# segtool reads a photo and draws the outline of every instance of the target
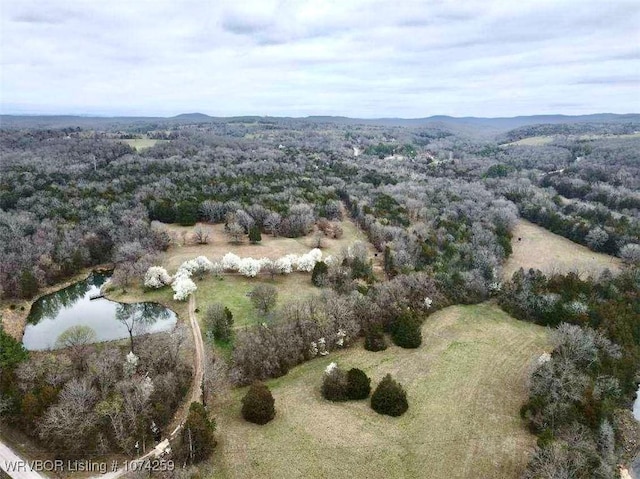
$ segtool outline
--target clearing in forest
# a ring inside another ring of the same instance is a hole
[[[520,219],[513,232],[512,245],[513,252],[505,264],[503,271],[503,278],[508,279],[521,267],[527,269],[531,268],[538,269],[548,274],[557,273],[577,272],[583,275],[597,275],[606,269],[616,272],[620,270],[621,262],[618,258],[604,254],[594,252],[584,246],[575,243],[568,239],[553,233],[524,219]]]
[[[144,138],[129,139],[117,140],[127,144],[133,148],[137,151],[154,146],[157,142],[165,142],[169,140],[161,140],[146,138]]]
[[[173,224],[166,224],[158,222],[153,222],[153,227],[166,231],[172,239],[172,245],[165,254],[163,260],[163,264],[172,274],[184,261],[203,255],[213,261],[219,261],[226,253],[231,252],[241,257],[264,258],[276,259],[289,254],[304,254],[316,247],[316,239],[317,229],[305,237],[289,238],[263,233],[261,242],[252,245],[245,236],[241,243],[232,243],[225,232],[223,224],[215,224],[199,223],[195,226],[185,227]],[[324,257],[331,255],[339,255],[342,250],[357,241],[368,242],[365,236],[352,221],[348,220],[333,223],[340,225],[343,232],[342,236],[338,239],[322,236],[322,249]],[[195,232],[198,227],[209,234],[209,244],[196,244]],[[372,258],[375,253],[372,245],[369,245]]]
[[[285,376],[268,382],[276,401],[276,418],[263,427],[244,422],[240,415],[240,400],[247,388],[234,390],[213,408],[217,423],[218,445],[209,466],[203,467],[203,477],[239,478],[250,477],[275,478],[341,477],[364,478],[466,478],[470,477],[515,478],[522,472],[536,439],[528,433],[518,414],[526,395],[526,380],[533,360],[549,348],[546,329],[513,319],[493,304],[487,304],[449,307],[430,316],[423,327],[423,345],[414,351],[391,346],[384,352],[367,352],[360,344],[298,366]],[[409,412],[398,418],[379,415],[369,408],[369,401],[334,403],[324,400],[319,390],[324,369],[333,360],[345,369],[360,367],[371,377],[373,388],[389,372],[406,388],[409,404]]]
[[[542,146],[550,144],[554,141],[554,136],[548,135],[541,136],[536,136],[524,138],[519,140],[501,145],[502,146],[519,146],[517,145],[526,146]]]

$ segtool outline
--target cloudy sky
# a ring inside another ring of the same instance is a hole
[[[464,0],[283,0],[0,0],[0,110],[4,113],[62,113],[116,115],[169,115],[196,111],[218,116],[254,114],[279,116],[340,115],[355,117],[421,117],[439,114],[458,116],[507,116],[551,113],[640,112],[640,1],[603,0],[468,1]]]

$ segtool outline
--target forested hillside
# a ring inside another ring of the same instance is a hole
[[[402,343],[434,311],[453,304],[474,304],[496,298],[504,310],[518,319],[558,327],[550,356],[533,375],[529,399],[521,413],[530,430],[539,436],[538,447],[526,473],[532,479],[542,467],[571,473],[567,477],[609,477],[621,462],[628,461],[621,417],[634,397],[640,363],[640,133],[640,123],[634,117],[581,123],[525,125],[489,136],[469,134],[475,124],[469,120],[463,128],[443,122],[407,125],[321,119],[234,118],[228,120],[188,115],[168,121],[134,120],[65,122],[65,126],[30,127],[24,122],[11,122],[0,129],[0,299],[7,310],[91,266],[115,267],[112,285],[134,288],[175,242],[165,230],[152,226],[152,222],[185,226],[223,224],[231,243],[260,242],[262,235],[302,239],[313,233],[335,238],[339,220],[350,218],[371,243],[373,252],[360,242],[317,271],[309,267],[323,296],[279,308],[263,325],[236,331],[224,354],[213,347],[212,351],[228,362],[228,378],[235,386],[279,376],[319,354],[315,339],[321,336],[328,352],[363,337],[372,342],[388,333]],[[1,330],[8,347],[1,353],[0,408],[15,426],[35,430],[41,441],[56,440],[63,454],[76,455],[72,422],[60,428],[54,414],[75,407],[71,395],[84,394],[92,428],[81,429],[92,449],[133,452],[134,435],[123,431],[125,421],[143,429],[137,418],[113,414],[111,424],[104,418],[116,391],[146,397],[158,426],[165,426],[184,394],[192,373],[179,355],[175,337],[161,337],[140,352],[145,371],[155,379],[155,393],[138,391],[129,374],[111,367],[107,376],[97,374],[84,364],[60,363],[60,376],[52,380],[42,360],[30,358]],[[521,270],[505,281],[501,269],[512,251],[513,230],[520,217],[597,252],[621,258],[625,269],[619,276],[551,275]],[[93,351],[86,360],[90,364],[124,362],[122,350]],[[161,348],[176,350],[172,361],[155,353]],[[193,230],[201,245],[209,242],[201,230]],[[266,258],[260,266],[272,265],[272,278],[281,273]],[[243,272],[221,264],[220,270]],[[309,352],[312,339],[317,353]]]

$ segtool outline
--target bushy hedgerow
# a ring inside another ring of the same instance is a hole
[[[403,348],[417,348],[422,344],[421,328],[420,330],[421,323],[416,314],[410,311],[402,313],[395,323],[392,332],[392,339],[395,344]]]
[[[379,384],[371,397],[371,407],[378,413],[396,417],[405,413],[408,408],[406,393],[401,385],[392,378],[388,373]]]
[[[368,330],[365,334],[364,346],[366,350],[375,352],[382,351],[387,349],[387,343],[383,331],[381,327],[373,327]]]
[[[351,400],[357,400],[366,399],[369,395],[371,391],[370,378],[361,370],[357,368],[351,368],[347,374],[347,397]]]
[[[250,422],[261,425],[265,424],[273,419],[275,415],[275,410],[274,405],[275,401],[269,389],[264,383],[258,382],[252,384],[242,400],[242,415],[244,419]]]

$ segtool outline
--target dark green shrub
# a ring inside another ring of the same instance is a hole
[[[268,387],[264,384],[260,382],[253,383],[242,400],[242,415],[245,420],[253,423],[262,425],[272,420],[275,415],[275,410],[274,405],[275,401]]]
[[[249,230],[249,234],[248,232],[250,242],[254,244],[255,244],[262,241],[261,233],[260,228],[257,226],[252,226]]]
[[[387,342],[381,327],[369,329],[365,334],[365,339],[364,346],[366,350],[375,352],[380,351],[387,349]]]
[[[193,401],[190,406],[188,416],[179,436],[172,446],[174,457],[180,461],[192,464],[204,460],[210,456],[217,443],[214,437],[215,426],[215,421],[210,419],[203,405]]]
[[[315,265],[313,269],[312,276],[311,280],[314,285],[320,287],[325,285],[327,279],[328,267],[326,263],[322,261],[318,261]]]
[[[361,369],[353,368],[347,372],[347,397],[351,400],[357,400],[366,399],[369,395],[371,391],[370,379]]]
[[[395,417],[402,415],[407,411],[408,405],[406,393],[400,384],[393,380],[390,374],[387,374],[379,384],[371,397],[371,407],[380,414],[389,415]]]
[[[417,348],[421,345],[422,341],[420,322],[414,313],[407,311],[398,318],[394,326],[392,333],[393,342],[398,346],[404,348]]]
[[[233,316],[230,310],[219,303],[214,303],[207,308],[204,319],[205,333],[209,337],[213,336],[216,341],[228,342],[232,336]]]
[[[323,382],[321,389],[322,396],[326,399],[332,401],[345,401],[349,399],[348,394],[348,383],[347,376],[344,371],[339,368],[335,363],[331,363],[325,371]]]
[[[547,447],[552,444],[555,439],[553,432],[551,428],[545,428],[542,432],[538,437],[537,442],[537,447],[542,448]]]

